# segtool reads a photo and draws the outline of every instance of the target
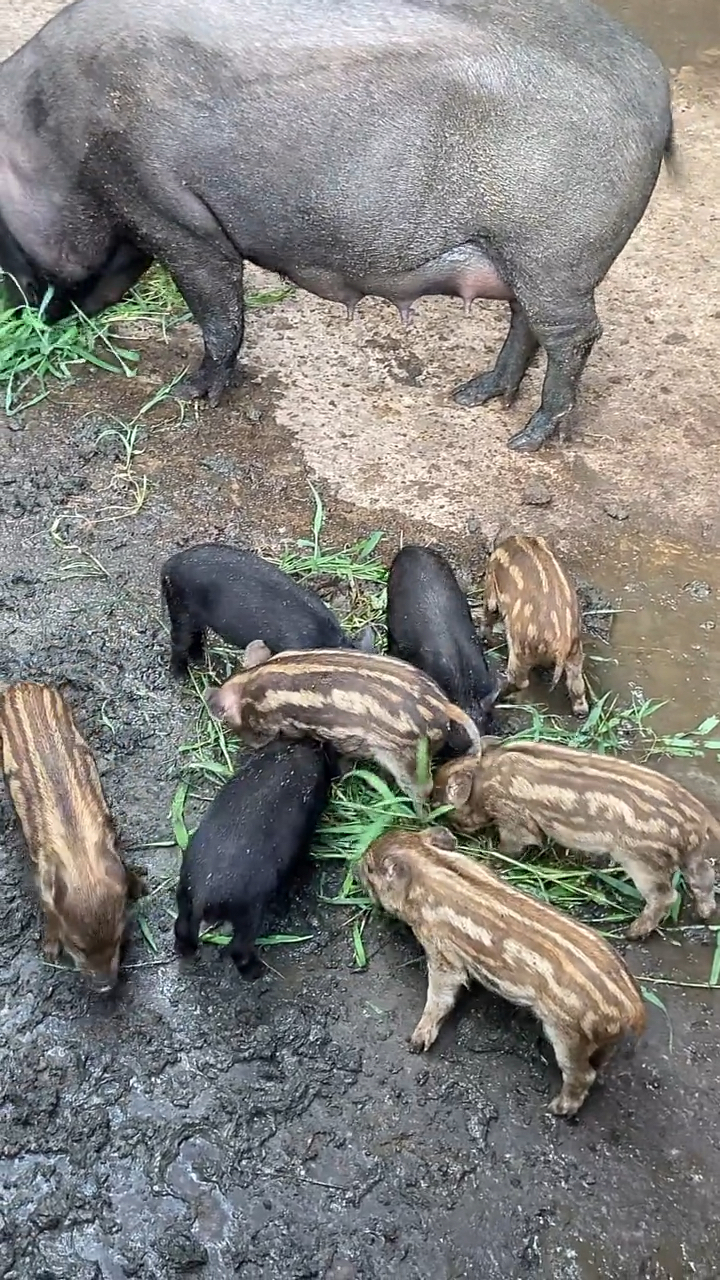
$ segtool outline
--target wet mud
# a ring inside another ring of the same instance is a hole
[[[197,707],[169,675],[167,634],[158,591],[159,565],[173,549],[214,536],[268,549],[309,533],[311,477],[326,501],[328,546],[384,529],[386,559],[401,538],[435,542],[449,553],[468,587],[478,583],[489,540],[503,523],[552,536],[592,601],[609,600],[618,611],[608,644],[600,632],[590,646],[598,688],[669,700],[654,722],[661,733],[690,729],[718,708],[720,680],[720,511],[717,493],[716,327],[698,266],[696,318],[659,293],[646,245],[661,243],[660,274],[682,253],[697,265],[710,253],[697,207],[681,224],[679,197],[664,194],[628,259],[630,293],[612,285],[613,332],[590,377],[583,427],[571,444],[522,461],[506,454],[513,414],[473,418],[447,403],[448,387],[478,364],[478,331],[449,345],[446,302],[430,302],[416,332],[401,336],[372,305],[355,330],[304,294],[250,318],[246,381],[223,411],[178,414],[163,404],[143,424],[129,474],[109,414],[125,421],[198,350],[194,330],[183,327],[166,344],[143,340],[141,376],[131,381],[89,373],[17,422],[0,424],[0,678],[39,677],[62,685],[94,753],[129,859],[147,867],[156,896],[144,907],[158,954],[133,926],[118,993],[111,1000],[91,994],[77,975],[42,963],[38,914],[19,832],[4,792],[0,792],[0,1272],[2,1280],[230,1279],[477,1280],[715,1280],[720,1252],[719,996],[707,987],[715,935],[693,927],[627,950],[633,971],[687,985],[653,987],[666,1007],[648,1006],[649,1028],[635,1055],[613,1062],[574,1124],[545,1115],[558,1072],[533,1020],[481,991],[466,997],[428,1057],[414,1058],[405,1044],[424,1000],[424,967],[412,938],[398,925],[375,919],[366,932],[369,969],[356,971],[344,914],[318,900],[327,874],[317,870],[278,923],[313,940],[271,950],[268,975],[249,987],[211,947],[183,965],[172,957],[171,885],[179,864],[168,814]],[[719,189],[716,7],[702,0],[659,18],[656,4],[615,4],[684,76],[684,125],[707,198]],[[650,307],[665,336],[684,332],[689,341],[663,341],[657,376],[643,389],[647,347],[635,342],[636,318]],[[707,758],[670,766],[720,813],[720,769]],[[8,49],[29,35],[49,10],[0,1]],[[505,323],[488,308],[488,355]],[[637,443],[637,420],[652,440],[652,450]],[[148,494],[137,511],[137,483],[145,476]]]

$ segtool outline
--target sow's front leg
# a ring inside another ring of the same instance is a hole
[[[244,337],[243,259],[239,249],[230,241],[208,205],[201,199],[185,191],[165,193],[167,216],[160,218],[153,213],[151,202],[132,212],[133,232],[143,248],[166,267],[177,285],[202,332],[205,351],[199,368],[173,387],[173,395],[180,399],[207,398],[210,405],[216,408],[225,390],[232,384],[237,357]]]
[[[244,333],[243,261],[230,262],[219,254],[214,257],[208,246],[185,245],[182,249],[165,254],[163,261],[178,286],[202,333],[204,345],[204,355],[198,369],[174,386],[173,395],[179,399],[198,399],[206,397],[211,408],[217,407],[225,390],[232,384],[237,359]]]

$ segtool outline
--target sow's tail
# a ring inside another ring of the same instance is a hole
[[[679,183],[683,176],[683,170],[678,150],[677,141],[675,130],[674,118],[671,110],[668,130],[663,151],[664,162],[669,175],[673,182]]]

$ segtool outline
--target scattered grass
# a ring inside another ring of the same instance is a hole
[[[356,965],[362,969],[368,963],[363,934],[372,903],[355,876],[354,866],[372,841],[392,826],[413,830],[441,817],[443,809],[416,814],[412,801],[371,769],[360,765],[334,786],[331,801],[319,827],[312,853],[322,868],[320,898],[344,911]],[[640,909],[640,895],[619,867],[578,867],[549,847],[519,860],[500,853],[487,838],[459,837],[459,847],[471,857],[487,860],[514,885],[556,907],[590,921],[599,931],[611,937],[621,935]],[[521,706],[529,723],[512,738],[550,741],[612,754],[624,751],[644,760],[654,755],[694,756],[720,751],[720,741],[712,737],[720,722],[720,717],[709,717],[692,733],[663,736],[655,733],[650,722],[663,703],[634,699],[627,705],[608,693],[594,704],[584,724],[562,719],[535,705]],[[354,628],[371,622],[377,628],[384,609],[387,571],[376,555],[382,532],[342,549],[327,549],[320,543],[325,513],[318,493],[312,489],[315,504],[312,537],[287,548],[273,562],[302,579],[325,574],[348,589]],[[178,848],[185,848],[191,832],[185,815],[188,801],[198,802],[198,794],[190,789],[197,783],[212,791],[230,777],[239,743],[206,711],[205,695],[210,684],[227,678],[237,666],[238,654],[222,644],[211,651],[217,674],[197,671],[190,674],[197,705],[195,730],[181,749],[185,779],[178,788],[172,806],[173,831]],[[720,933],[707,986],[720,986]],[[325,892],[328,875],[339,868],[341,879],[333,892]],[[681,904],[678,898],[669,919],[676,924]],[[661,1000],[646,987],[646,998],[663,1008]],[[205,940],[228,941],[223,934]],[[671,980],[646,979],[647,984]],[[419,758],[419,769],[428,763]]]
[[[170,330],[191,318],[183,299],[166,271],[155,265],[122,302],[91,319],[79,312],[54,325],[48,325],[44,318],[53,293],[49,289],[39,309],[10,307],[0,288],[0,382],[6,415],[13,416],[42,401],[57,382],[69,382],[84,364],[129,378],[135,377],[141,354],[126,344],[133,339],[126,328],[143,324],[151,325],[166,342]],[[295,292],[292,286],[283,284],[271,289],[246,291],[245,302],[249,309],[274,305]]]

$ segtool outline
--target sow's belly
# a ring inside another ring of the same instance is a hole
[[[405,321],[411,319],[411,304],[421,297],[436,294],[461,297],[467,313],[476,298],[510,300],[515,296],[493,264],[480,248],[469,243],[450,250],[410,271],[391,274],[376,273],[361,277],[351,277],[327,268],[277,264],[275,268],[300,287],[322,298],[344,303],[351,317],[358,302],[365,296],[383,297],[396,305]]]

